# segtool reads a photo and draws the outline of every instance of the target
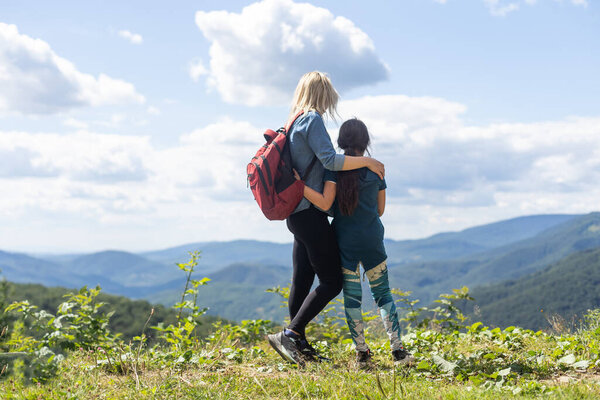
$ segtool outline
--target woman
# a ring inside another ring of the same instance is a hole
[[[286,360],[293,363],[302,363],[304,359],[313,360],[323,360],[310,345],[305,336],[306,325],[321,312],[328,303],[339,294],[342,288],[342,273],[339,252],[335,234],[327,218],[326,210],[316,209],[305,197],[287,220],[287,227],[294,236],[292,284],[288,301],[290,320],[290,325],[281,332],[268,336],[269,344]],[[290,128],[289,133],[289,141],[293,167],[304,179],[306,185],[322,194],[324,173],[325,169],[334,171],[359,169],[365,167],[373,171],[383,179],[385,170],[383,164],[372,158],[337,154],[323,122],[323,115],[327,113],[334,118],[339,97],[330,80],[324,73],[314,71],[306,74],[301,78],[295,91],[290,118],[303,111]],[[316,274],[320,284],[310,292]],[[318,162],[311,163],[315,156]]]

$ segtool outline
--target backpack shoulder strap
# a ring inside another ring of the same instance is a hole
[[[304,180],[308,177],[317,160],[317,156],[315,155],[312,160],[304,174],[305,175],[301,178]]]
[[[304,112],[305,111],[301,110],[287,123],[284,129],[285,129],[285,133],[287,134],[287,133],[291,127],[298,117],[300,117]]]

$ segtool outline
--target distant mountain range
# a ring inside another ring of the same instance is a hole
[[[475,319],[484,321],[488,324],[505,327],[509,325],[525,326],[532,329],[542,329],[549,326],[549,320],[559,314],[559,322],[570,327],[589,310],[600,307],[600,247],[578,252],[570,255],[550,266],[519,279],[515,279],[479,287],[472,291],[472,295],[477,301],[477,310],[472,304],[468,310]]]
[[[281,320],[286,313],[278,296],[264,292],[266,288],[278,285],[287,286],[291,277],[291,245],[249,240],[238,240],[229,242],[203,242],[136,254],[120,251],[106,251],[90,254],[34,255],[0,252],[0,269],[7,280],[17,282],[33,282],[51,286],[77,287],[100,284],[106,292],[168,304],[177,302],[186,278],[174,263],[187,261],[189,251],[202,250],[197,277],[208,276],[213,281],[199,289],[201,304],[211,307],[209,312],[231,319],[267,318]],[[472,287],[516,279],[543,269],[565,257],[583,250],[600,248],[600,212],[584,215],[546,215],[526,216],[475,227],[458,232],[441,233],[424,239],[398,241],[386,240],[391,286],[411,291],[426,304],[436,298],[438,294],[465,285]]]
[[[402,289],[413,290],[415,296],[425,302],[431,301],[440,293],[465,285],[472,288],[483,284],[517,278],[541,269],[573,253],[583,250],[600,247],[600,213],[592,213],[586,215],[570,218],[539,232],[533,236],[487,250],[448,260],[440,260],[418,263],[403,263],[390,265],[390,282],[399,284]]]

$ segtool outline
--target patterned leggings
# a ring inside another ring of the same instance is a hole
[[[392,351],[397,350],[402,348],[400,329],[396,308],[390,291],[386,261],[365,272],[368,279],[372,295],[379,309],[385,329],[389,337]],[[365,340],[361,306],[362,300],[362,291],[360,278],[359,263],[354,271],[342,267],[343,275],[343,289],[345,313],[351,336],[357,351],[367,351],[368,347]]]

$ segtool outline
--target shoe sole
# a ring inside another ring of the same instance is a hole
[[[284,360],[289,362],[293,364],[298,364],[298,362],[290,355],[277,338],[277,334],[267,335],[268,341],[271,346]]]
[[[415,360],[416,359],[412,356],[409,356],[402,359],[403,360],[394,361],[394,364],[397,365],[405,365],[409,366],[414,364]]]

